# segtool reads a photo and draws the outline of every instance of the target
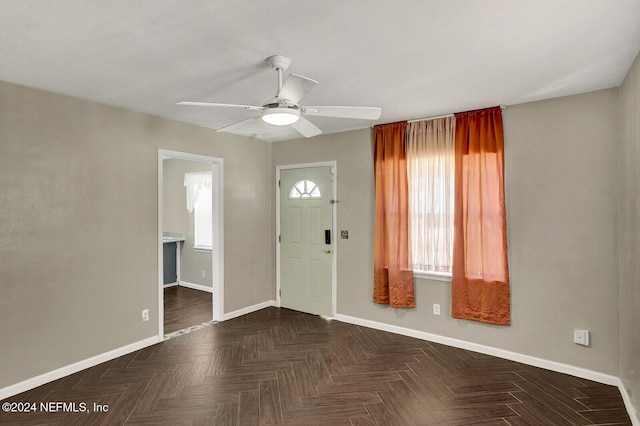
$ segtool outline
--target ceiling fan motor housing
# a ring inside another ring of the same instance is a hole
[[[267,109],[274,108],[285,108],[289,109],[300,110],[299,106],[292,103],[288,100],[287,99],[283,99],[276,102],[270,102],[262,106]]]

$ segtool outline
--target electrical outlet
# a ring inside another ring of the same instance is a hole
[[[440,304],[433,304],[433,314],[436,315],[440,315]]]
[[[205,278],[206,276],[206,271],[204,270],[202,270],[202,277]]]
[[[589,346],[589,332],[588,330],[584,330],[574,329],[574,343],[579,345],[588,346]]]
[[[144,321],[148,321],[149,319],[149,310],[147,309],[143,309],[141,315],[142,313],[142,320]]]

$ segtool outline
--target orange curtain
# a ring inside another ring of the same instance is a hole
[[[508,269],[504,188],[504,142],[501,110],[497,107],[484,110],[455,114],[456,124],[454,235],[452,286],[452,317],[503,325],[510,325],[510,290]]]
[[[374,253],[374,289],[373,302],[380,304],[387,304],[395,308],[415,308],[413,272],[410,264],[409,243],[408,185],[407,174],[406,151],[405,145],[407,122],[399,122],[384,125],[374,126],[374,162],[376,195]]]

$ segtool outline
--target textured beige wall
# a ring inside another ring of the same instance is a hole
[[[374,196],[371,141],[371,129],[315,137],[310,139],[273,143],[273,166],[337,159],[338,199],[338,229],[349,229],[349,240],[338,239],[337,296],[338,313],[477,343],[617,376],[618,312],[616,225],[617,183],[617,90],[598,92],[509,107],[504,113],[510,266],[512,285],[512,327],[501,327],[450,318],[450,283],[417,279],[417,309],[395,310],[372,303],[373,226]],[[586,348],[572,343],[574,327],[586,328],[592,331],[592,347]],[[443,315],[435,316],[431,314],[433,302],[441,304]]]
[[[506,189],[511,277],[514,296],[514,351],[520,352],[617,376],[618,314],[617,224],[617,166],[618,144],[617,119],[617,89],[590,93],[509,107],[505,112]],[[573,327],[591,330],[591,346],[587,348],[573,344]]]
[[[224,158],[225,282],[225,313],[274,298],[273,225],[271,209],[271,144],[227,134],[217,134],[211,130],[12,84],[0,82],[0,295],[0,388],[4,387],[143,339],[157,335],[158,278],[157,251],[157,149],[168,149]],[[150,308],[150,322],[142,322],[140,312]]]
[[[188,172],[211,171],[211,164],[202,162],[178,159],[164,160],[163,167],[164,176],[163,180],[164,192],[163,196],[164,214],[164,232],[177,232],[185,235],[185,240],[181,245],[181,280],[189,283],[212,287],[212,257],[211,252],[194,250],[194,215],[186,210],[186,190],[184,186],[184,175]],[[206,272],[202,277],[202,271]]]
[[[621,139],[620,160],[620,214],[619,219],[620,311],[620,368],[619,375],[638,414],[640,414],[640,268],[639,263],[640,253],[640,56],[639,54],[620,88],[620,135]]]

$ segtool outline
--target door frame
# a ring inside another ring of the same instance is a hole
[[[163,185],[164,174],[163,161],[170,159],[178,159],[210,163],[213,176],[214,192],[212,201],[215,206],[212,210],[212,232],[217,232],[217,238],[213,238],[212,259],[212,296],[213,300],[212,309],[212,319],[216,321],[222,321],[224,314],[224,202],[223,158],[169,150],[158,149],[158,189],[158,208],[157,212],[158,224],[157,246],[158,250],[158,339],[159,343],[164,340],[164,306],[163,263],[163,243],[162,239],[164,214],[163,207],[164,196]]]
[[[333,178],[332,185],[333,199],[337,201],[337,162],[334,160],[324,162],[293,164],[276,166],[275,182],[276,194],[276,232],[275,236],[276,248],[276,306],[281,308],[281,243],[279,237],[281,234],[281,219],[280,204],[281,200],[279,183],[281,179],[281,171],[284,170],[314,168],[315,167],[332,167],[333,171]],[[332,203],[332,226],[333,242],[332,247],[333,253],[331,266],[332,270],[331,275],[331,306],[332,317],[335,317],[337,304],[337,257],[338,253],[337,246],[337,203]]]

